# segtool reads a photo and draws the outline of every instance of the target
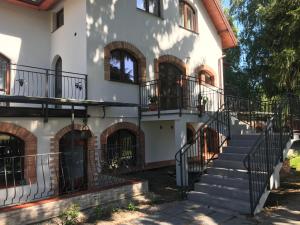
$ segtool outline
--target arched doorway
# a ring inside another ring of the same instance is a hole
[[[24,174],[24,164],[25,146],[25,142],[19,138],[15,136],[8,134],[4,133],[0,133],[0,186],[2,187],[13,186],[22,184],[26,182]]]
[[[62,93],[63,95],[62,90],[62,61],[61,57],[58,57],[56,60],[55,65],[55,69],[54,67],[55,73],[55,98],[62,98]]]
[[[160,108],[163,110],[167,110],[178,109],[180,106],[180,100],[181,102],[180,95],[180,77],[184,74],[182,70],[178,67],[175,64],[166,62],[161,62],[163,63],[159,63],[159,74],[160,84],[159,88],[160,96]]]
[[[122,170],[132,168],[136,166],[137,164],[137,138],[135,134],[129,130],[127,129],[120,129],[108,136],[107,141],[106,152],[107,158],[108,168],[113,169],[118,169]]]
[[[86,131],[73,130],[67,133],[60,139],[59,144],[59,150],[60,154],[59,161],[59,193],[62,194],[68,193],[76,191],[86,190],[88,186],[87,171],[87,157],[88,141],[89,135],[86,135]]]

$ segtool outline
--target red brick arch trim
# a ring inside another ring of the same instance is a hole
[[[128,52],[133,55],[136,59],[138,63],[138,71],[139,79],[138,77],[139,82],[145,82],[146,80],[146,59],[142,52],[136,47],[132,44],[127,42],[121,41],[116,41],[110,43],[104,47],[104,76],[105,80],[110,80],[110,65],[111,51],[118,49],[124,50]]]
[[[79,131],[87,131],[90,133],[90,137],[88,138],[87,149],[87,163],[88,183],[88,187],[90,188],[94,187],[94,185],[96,181],[94,180],[95,176],[96,166],[95,156],[96,142],[96,138],[94,135],[87,126],[82,125],[78,124],[73,124],[75,125],[69,125],[63,128],[57,132],[53,138],[51,138],[50,143],[50,149],[51,153],[54,153],[53,162],[50,169],[52,174],[56,174],[56,175],[52,177],[58,177],[57,175],[59,171],[59,154],[55,154],[55,153],[59,153],[60,149],[59,148],[59,143],[61,138],[66,134],[72,131],[73,129]],[[58,189],[58,179],[54,181],[54,188],[55,186],[57,191]]]
[[[154,67],[155,79],[159,79],[159,64],[162,63],[170,63],[175,65],[184,73],[181,75],[186,76],[188,73],[188,67],[181,59],[176,57],[177,56],[169,55],[163,55],[156,59],[154,59]]]
[[[109,136],[117,131],[122,129],[126,129],[130,131],[134,134],[135,134],[139,143],[139,147],[137,150],[137,163],[139,168],[142,168],[145,164],[145,135],[143,131],[136,125],[132,123],[126,122],[121,122],[114,124],[103,131],[100,137],[100,141],[102,149],[102,157],[106,158],[105,157],[107,153],[105,147],[107,143],[107,141]]]
[[[214,86],[215,84],[215,79],[217,75],[217,74],[214,70],[214,69],[207,65],[203,65],[196,67],[194,71],[195,74],[198,75],[198,76],[202,85],[203,84],[205,83],[205,74],[207,74],[212,78],[213,84]]]
[[[24,162],[24,176],[27,182],[35,183],[37,174],[36,171],[36,163],[35,156],[37,153],[37,137],[32,133],[26,129],[15,124],[11,123],[1,122],[0,125],[0,132],[15,136],[16,137],[24,141],[25,145],[24,154],[25,155]]]

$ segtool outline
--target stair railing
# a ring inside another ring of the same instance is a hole
[[[292,129],[290,125],[290,110],[289,103],[287,99],[283,99],[279,101],[279,102],[271,118],[269,118],[266,125],[261,133],[252,147],[250,151],[244,160],[244,165],[248,172],[249,181],[249,185],[250,205],[251,213],[254,214],[257,206],[263,194],[268,187],[270,178],[273,173],[276,166],[279,162],[283,160],[283,151],[287,143],[290,138]]]
[[[230,138],[230,112],[226,109],[224,104],[212,115],[211,115],[207,122],[202,125],[197,131],[193,139],[188,141],[176,154],[175,157],[179,171],[180,175],[180,185],[184,194],[204,172],[211,161],[217,157],[220,152],[222,147],[226,145],[227,142]]]

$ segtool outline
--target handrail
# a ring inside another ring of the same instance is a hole
[[[212,115],[210,115],[208,120],[204,124],[200,126],[192,140],[188,140],[180,149],[175,155],[175,159],[178,164],[180,168],[180,182],[183,192],[188,188],[190,183],[188,179],[188,174],[189,172],[193,173],[197,175],[201,175],[208,165],[215,157],[220,151],[220,149],[229,138],[230,140],[230,118],[229,111],[226,109],[224,104]]]
[[[244,167],[248,170],[250,203],[251,212],[253,215],[258,204],[260,199],[268,185],[268,182],[273,172],[275,166],[278,164],[279,160],[283,160],[283,153],[284,147],[288,141],[290,136],[291,128],[289,124],[290,115],[289,110],[290,110],[290,106],[287,98],[282,98],[277,105],[274,113],[271,118],[269,118],[266,125],[261,132],[252,146],[249,152],[243,161]]]

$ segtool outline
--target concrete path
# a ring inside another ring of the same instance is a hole
[[[240,215],[234,215],[230,212],[217,209],[210,209],[203,206],[200,206],[192,202],[186,201],[179,202],[168,203],[156,206],[146,206],[138,212],[132,212],[130,217],[123,215],[119,220],[98,222],[97,225],[138,225],[213,225],[217,224],[232,225],[254,225],[259,224],[266,225],[270,224],[279,225],[287,224],[296,225],[300,225],[300,211],[288,212],[287,208],[279,207],[262,213],[255,217],[254,218]]]

